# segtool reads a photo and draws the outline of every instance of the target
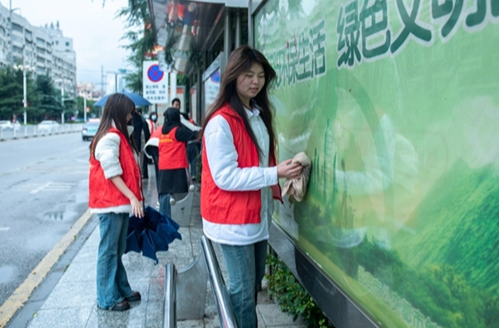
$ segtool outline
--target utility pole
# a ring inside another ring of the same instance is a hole
[[[86,122],[87,120],[87,97],[86,93],[83,97],[83,122]]]
[[[101,65],[101,91],[103,97],[104,95],[104,76],[103,65]]]
[[[55,80],[61,83],[60,85],[61,87],[61,104],[62,108],[61,119],[61,124],[63,124],[65,123],[65,119],[64,114],[65,114],[64,101],[66,100],[70,100],[75,99],[71,97],[65,98],[64,97],[64,87],[66,82],[70,82],[67,80],[65,80],[61,78],[62,79]]]
[[[12,11],[13,13],[12,6],[12,0],[9,0],[9,36],[10,54],[10,64],[12,65],[14,64],[13,59],[13,53],[12,34]]]
[[[64,82],[61,82],[61,105],[63,109],[62,108],[61,119],[61,124],[64,124],[64,112],[65,114],[64,105],[64,87],[62,83]]]

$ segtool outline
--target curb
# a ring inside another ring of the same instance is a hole
[[[81,230],[86,224],[92,216],[88,208],[87,211],[81,216],[64,236],[42,260],[29,275],[25,280],[12,294],[4,303],[0,308],[0,328],[4,328],[17,312],[28,300],[35,288],[42,282],[54,265],[65,252],[68,247],[72,244]]]

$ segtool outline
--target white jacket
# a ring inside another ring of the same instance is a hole
[[[273,211],[273,201],[270,186],[278,183],[277,167],[268,167],[269,157],[269,135],[257,109],[246,110],[252,128],[263,152],[263,156],[260,156],[260,167],[239,168],[237,164],[237,156],[230,127],[227,121],[220,115],[212,117],[206,127],[204,134],[204,144],[211,173],[215,183],[220,189],[233,191],[244,190],[261,190],[261,222],[257,224],[249,224],[237,225],[213,223],[203,219],[203,229],[206,236],[217,243],[236,245],[247,245],[268,239],[269,235],[269,228]]]

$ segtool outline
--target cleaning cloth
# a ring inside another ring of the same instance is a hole
[[[293,157],[293,163],[300,163],[303,168],[300,178],[293,179],[287,178],[285,181],[284,186],[282,190],[282,196],[287,194],[293,197],[296,201],[301,202],[306,193],[307,189],[307,185],[310,177],[311,165],[312,165],[311,161],[308,157],[304,152],[300,152]]]

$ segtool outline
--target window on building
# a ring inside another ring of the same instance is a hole
[[[12,40],[17,43],[24,44],[24,41],[22,37],[16,35],[12,35]]]
[[[22,50],[24,50],[20,47],[13,45],[12,49],[14,53],[22,54]]]
[[[21,25],[14,23],[12,23],[12,29],[13,31],[17,31],[22,33],[23,31],[23,27]]]

